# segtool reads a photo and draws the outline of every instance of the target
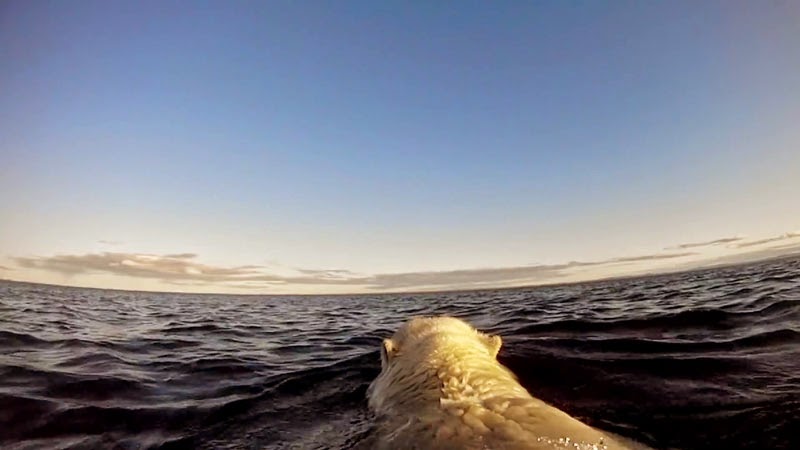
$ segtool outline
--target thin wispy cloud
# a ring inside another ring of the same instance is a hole
[[[738,264],[748,263],[780,257],[791,257],[800,256],[800,243],[789,243],[773,246],[768,246],[712,258],[699,261],[691,261],[675,267],[676,270],[689,270]]]
[[[123,243],[125,242],[110,240],[98,240],[97,242],[104,245],[113,246],[117,246],[125,244]]]
[[[418,287],[433,288],[505,286],[532,284],[557,281],[569,274],[576,269],[605,266],[611,266],[616,264],[681,258],[694,255],[696,253],[687,253],[660,254],[615,258],[606,260],[585,262],[577,261],[561,264],[539,265],[499,268],[485,268],[445,271],[418,272],[389,274],[381,274],[371,277],[371,288],[390,290],[420,288]]]
[[[106,252],[77,255],[58,255],[47,257],[18,257],[13,260],[23,268],[38,269],[70,276],[82,274],[100,273],[139,278],[153,279],[169,283],[196,282],[212,285],[231,285],[236,286],[248,283],[257,283],[263,286],[288,283],[301,285],[316,284],[361,284],[364,279],[354,278],[342,278],[338,271],[318,271],[312,275],[288,276],[270,274],[263,271],[261,266],[245,265],[228,267],[206,264],[195,261],[198,255],[191,253],[167,254],[163,255],[115,252]]]
[[[698,254],[694,252],[684,252],[682,253],[660,254],[644,255],[640,256],[626,257],[616,258],[606,261],[598,263],[596,264],[617,263],[638,262],[670,259],[691,256]]]
[[[777,245],[767,247],[768,250],[775,251],[783,251],[785,250],[800,251],[800,242],[788,242],[790,243],[785,243]]]
[[[428,271],[366,275],[340,269],[297,269],[295,275],[280,275],[267,272],[262,266],[246,265],[229,267],[206,264],[196,261],[197,255],[193,253],[168,254],[162,255],[113,252],[73,255],[58,255],[46,257],[18,257],[13,260],[21,267],[46,271],[68,276],[103,273],[127,277],[152,279],[176,285],[200,285],[241,288],[266,288],[278,286],[304,286],[313,285],[350,286],[373,290],[387,290],[441,289],[530,284],[555,281],[580,269],[659,260],[676,259],[696,255],[690,252],[653,254],[585,262],[576,261],[560,264],[536,265],[516,267],[467,269],[446,271]]]
[[[800,231],[795,232],[791,232],[787,233],[781,235],[768,238],[751,241],[742,242],[736,245],[737,248],[743,248],[762,245],[770,243],[788,240],[798,238],[800,238]]]
[[[294,269],[299,273],[313,277],[318,276],[326,278],[343,278],[362,277],[363,275],[349,270],[341,269],[324,269],[320,270],[316,269]]]
[[[177,254],[168,254],[163,256],[164,258],[177,259],[192,259],[197,257],[198,255],[194,253],[179,253]]]
[[[732,243],[740,241],[744,239],[744,237],[735,236],[733,237],[727,237],[708,241],[700,242],[685,243],[677,245],[672,247],[668,247],[667,249],[686,249],[704,247],[715,246]]]
[[[106,273],[132,277],[158,279],[164,281],[201,281],[209,283],[234,281],[238,279],[263,275],[253,266],[222,267],[199,263],[194,260],[198,255],[187,253],[163,255],[111,252],[77,255],[57,255],[49,257],[18,257],[13,259],[20,267],[39,269],[66,275],[73,275],[89,273]]]

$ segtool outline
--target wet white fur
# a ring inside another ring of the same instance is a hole
[[[490,449],[494,450],[565,449],[580,450],[645,448],[589,426],[532,396],[518,382],[515,376],[495,359],[501,345],[501,337],[484,335],[462,320],[449,317],[415,318],[402,326],[391,339],[384,340],[382,351],[382,371],[368,389],[369,405],[376,415],[376,440],[372,445],[377,450],[411,450]]]

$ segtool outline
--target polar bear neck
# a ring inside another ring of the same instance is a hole
[[[441,406],[450,405],[454,406],[461,404],[466,407],[473,405],[481,405],[486,401],[500,396],[509,397],[528,396],[527,391],[519,385],[513,374],[495,360],[494,356],[489,354],[481,347],[473,346],[465,347],[456,342],[456,349],[450,349],[448,345],[439,344],[436,351],[430,358],[431,363],[436,370],[436,376],[440,384],[440,402]]]

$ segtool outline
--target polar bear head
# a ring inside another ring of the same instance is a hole
[[[438,317],[423,317],[415,318],[405,323],[391,338],[383,340],[381,351],[382,370],[386,370],[394,358],[402,354],[410,354],[414,351],[423,351],[422,355],[416,352],[416,356],[429,356],[427,352],[440,350],[442,346],[449,347],[468,348],[485,352],[492,358],[496,357],[502,345],[500,336],[492,336],[479,332],[465,321],[452,317],[442,316]]]
[[[381,347],[381,373],[369,387],[368,394],[370,407],[378,413],[390,409],[394,412],[406,408],[417,409],[438,405],[442,396],[442,379],[449,379],[472,366],[477,366],[484,370],[496,371],[510,376],[507,370],[496,362],[496,357],[502,345],[502,339],[498,336],[491,336],[480,332],[464,321],[451,317],[420,317],[406,322],[391,338],[383,340]]]

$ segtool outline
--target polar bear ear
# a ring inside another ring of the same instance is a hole
[[[483,339],[490,353],[494,357],[496,357],[502,345],[502,338],[498,335],[482,335]]]
[[[394,356],[396,352],[396,348],[394,342],[390,339],[385,339],[382,341],[381,352],[381,361],[384,366],[388,365],[391,360]]]

